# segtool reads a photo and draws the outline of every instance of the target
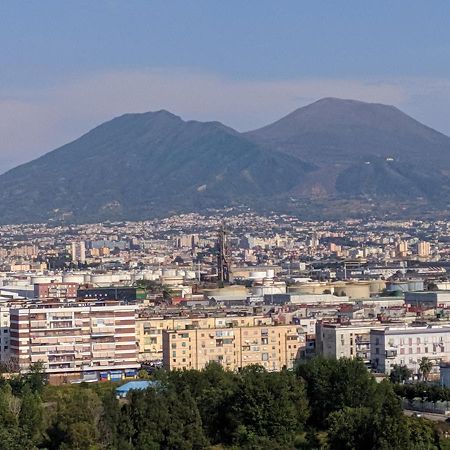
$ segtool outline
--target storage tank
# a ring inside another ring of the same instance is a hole
[[[60,277],[50,276],[34,276],[32,277],[31,278],[31,284],[44,284],[58,281],[58,277],[60,280]]]
[[[407,281],[397,281],[395,282],[389,282],[387,285],[387,291],[392,292],[397,292],[395,291],[404,292],[408,292],[409,289]]]
[[[67,273],[63,275],[62,281],[65,283],[75,283],[82,284],[85,282],[85,278],[84,274],[79,274]]]
[[[267,278],[274,278],[275,274],[275,273],[274,269],[267,269],[266,274],[267,272]]]
[[[115,273],[111,274],[111,280],[113,283],[117,283],[125,279],[125,275],[122,273]]]
[[[370,294],[372,295],[376,295],[382,292],[386,287],[386,281],[384,280],[371,280],[369,281],[370,287]]]
[[[190,280],[195,279],[197,277],[197,273],[195,271],[191,270],[187,270],[186,272],[185,270],[185,279]]]
[[[423,280],[419,279],[415,280],[408,280],[408,291],[412,292],[417,291],[423,291],[424,289],[424,284]]]
[[[209,297],[212,296],[225,296],[229,295],[232,296],[241,295],[246,296],[249,292],[245,286],[239,285],[233,285],[231,286],[227,286],[223,288],[209,289],[204,289],[203,291],[205,295]]]
[[[159,280],[160,275],[152,271],[148,271],[145,275],[145,280],[149,280],[154,281]]]
[[[370,298],[370,282],[348,282],[344,283],[335,284],[334,289],[334,293],[339,296],[347,295],[350,298]]]
[[[267,274],[267,272],[265,271],[251,271],[249,274],[249,278],[253,280],[261,280],[265,278]]]
[[[162,269],[162,271],[161,275],[164,277],[175,277],[177,274],[175,269],[169,269],[165,268],[167,269]]]
[[[92,274],[91,277],[91,283],[95,285],[104,284],[104,285],[108,285],[112,283],[112,278],[111,274]]]
[[[333,288],[330,284],[323,282],[315,282],[309,283],[301,283],[293,285],[288,288],[288,292],[295,294],[322,294],[326,290],[330,290],[333,294]]]

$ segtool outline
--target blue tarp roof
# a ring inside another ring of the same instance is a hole
[[[121,386],[117,388],[116,387],[116,392],[119,393],[123,393],[127,392],[131,390],[142,390],[146,389],[150,387],[155,387],[159,385],[159,382],[155,381],[149,381],[143,380],[141,381],[132,381],[128,382]]]

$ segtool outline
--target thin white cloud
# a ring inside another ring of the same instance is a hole
[[[420,111],[421,103],[427,105],[427,98],[439,99],[441,111],[449,112],[450,80],[390,80],[381,82],[356,80],[322,79],[309,79],[270,81],[258,81],[236,80],[190,70],[151,69],[145,70],[97,73],[66,81],[49,88],[11,92],[0,92],[0,170],[31,159],[71,140],[102,122],[123,113],[167,109],[187,119],[208,120],[218,120],[239,130],[253,129],[271,122],[299,107],[326,96],[360,99],[364,101],[386,103],[406,108],[406,112]],[[417,117],[425,121],[429,112],[432,119],[432,112],[426,105],[424,114]],[[429,126],[434,123],[428,120]]]

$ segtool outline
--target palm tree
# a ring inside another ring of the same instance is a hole
[[[428,358],[427,357],[423,357],[420,362],[419,365],[419,370],[422,375],[423,378],[426,382],[428,379],[428,377],[433,367],[433,362]]]

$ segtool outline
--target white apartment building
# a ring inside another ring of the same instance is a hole
[[[416,327],[394,328],[374,329],[370,331],[371,363],[374,371],[389,374],[395,365],[402,365],[406,366],[416,374],[419,372],[419,366],[420,362],[423,357],[429,358],[434,363],[434,367],[431,376],[436,375],[439,371],[439,362],[450,362],[450,326],[428,326],[426,327]]]
[[[327,358],[337,359],[342,358],[354,358],[358,357],[364,360],[366,364],[370,364],[370,331],[377,324],[373,322],[357,325],[348,325],[336,323],[325,323],[318,321],[316,328],[316,350],[318,354]]]
[[[9,362],[10,356],[10,314],[9,307],[1,303],[0,308],[0,362],[5,363]]]
[[[372,330],[384,330],[386,326],[377,321],[371,320],[357,320],[350,323],[340,323],[317,321],[316,328],[316,348],[317,354],[325,357],[335,359],[344,358],[360,358],[369,366],[371,363],[371,354],[372,348],[370,336]],[[392,323],[390,327],[405,327],[405,322]]]

